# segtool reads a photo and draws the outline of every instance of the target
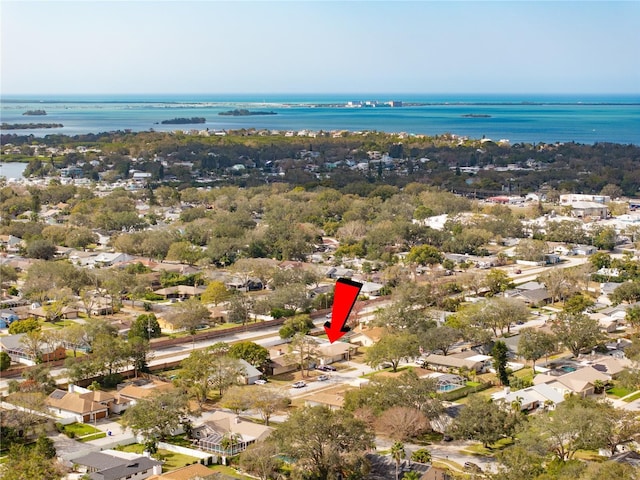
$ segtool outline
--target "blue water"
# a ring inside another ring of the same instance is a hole
[[[458,388],[461,388],[461,386],[450,384],[446,385],[443,385],[439,387],[438,386],[438,391],[441,392],[446,392],[454,390]]]
[[[17,179],[22,178],[23,173],[26,168],[28,164],[26,163],[14,162],[9,163],[0,163],[0,177],[4,177],[7,179]]]
[[[181,95],[3,96],[0,100],[0,117],[2,122],[13,123],[43,122],[64,124],[64,128],[8,131],[2,133],[33,134],[37,136],[59,133],[70,135],[120,130],[145,131],[169,131],[181,129],[219,129],[322,130],[376,131],[432,135],[451,133],[472,138],[508,139],[512,142],[575,142],[589,144],[604,142],[640,145],[640,95],[457,95],[395,94],[380,94],[302,95]],[[391,100],[424,104],[419,106],[360,108],[343,108],[348,101],[373,101],[386,102]],[[217,115],[233,108],[245,108],[251,110],[275,111],[277,115],[235,117]],[[206,117],[207,123],[194,125],[160,125],[161,120],[192,116]],[[44,109],[48,115],[33,117],[21,115],[27,110]],[[489,115],[472,119],[463,115]]]

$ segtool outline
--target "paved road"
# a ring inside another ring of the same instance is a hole
[[[426,448],[431,454],[433,459],[440,460],[449,460],[457,463],[462,466],[467,462],[475,463],[486,472],[496,472],[497,470],[495,458],[469,454],[461,452],[467,447],[475,443],[466,441],[452,441],[454,442],[435,444],[426,446],[408,443],[404,443],[408,458],[412,453],[417,450]],[[376,448],[379,450],[389,450],[394,442],[392,440],[376,437]]]

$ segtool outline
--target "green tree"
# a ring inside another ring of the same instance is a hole
[[[231,345],[229,352],[229,356],[233,358],[245,360],[253,366],[263,371],[269,361],[270,357],[269,351],[264,347],[250,341],[243,341]]]
[[[318,342],[312,337],[310,337],[302,333],[296,333],[291,339],[289,346],[289,350],[290,354],[296,357],[303,377],[308,376],[308,371],[315,362],[318,354]]]
[[[517,256],[521,259],[527,261],[539,262],[544,261],[545,255],[550,251],[547,243],[541,240],[529,239],[521,239],[515,249]]]
[[[431,462],[431,458],[432,458],[430,451],[424,448],[422,448],[412,452],[411,456],[411,460],[415,462],[426,464]]]
[[[216,306],[221,303],[227,300],[231,297],[231,293],[226,287],[224,283],[219,281],[210,281],[205,290],[201,295],[201,299],[203,303],[212,303]]]
[[[251,400],[246,388],[238,386],[232,386],[223,395],[219,403],[224,408],[226,408],[232,411],[237,415],[251,408]]]
[[[315,327],[311,318],[309,315],[303,314],[304,315],[299,315],[286,319],[279,331],[280,338],[288,339],[299,333],[306,335],[308,333]]]
[[[345,394],[344,409],[353,412],[359,409],[368,408],[372,410],[375,415],[379,415],[393,407],[404,407],[408,405],[414,406],[428,418],[436,418],[441,414],[443,409],[441,401],[437,398],[436,393],[437,384],[433,378],[419,378],[414,371],[409,370],[396,377],[390,377],[374,376],[369,383],[358,389],[349,390]]]
[[[485,281],[487,287],[490,293],[494,295],[505,291],[513,287],[513,283],[507,273],[502,270],[496,269],[491,269],[487,275]]]
[[[342,410],[334,411],[322,406],[306,407],[295,410],[289,417],[272,435],[280,453],[295,459],[293,466],[295,472],[304,472],[306,478],[321,480],[335,479],[339,474],[347,478],[363,466],[362,459],[366,451],[373,447],[373,435],[362,421],[357,420],[349,413]]]
[[[533,328],[525,328],[520,331],[520,336],[518,344],[518,354],[525,359],[533,362],[532,368],[535,376],[535,362],[539,359],[553,352],[555,348],[555,340],[553,336],[541,330]]]
[[[247,394],[250,404],[250,408],[259,412],[262,419],[268,427],[271,417],[277,412],[286,409],[290,403],[290,398],[285,394],[279,390],[265,386],[261,386],[254,388]]]
[[[629,303],[634,303],[640,300],[640,282],[634,281],[630,282],[625,282],[621,284],[609,295],[609,298],[614,305],[617,305],[624,302]]]
[[[181,363],[182,371],[180,377],[181,381],[201,407],[206,402],[210,387],[210,381],[209,379],[211,367],[212,356],[207,350],[193,350],[187,358],[183,359]]]
[[[433,351],[440,351],[446,356],[455,343],[462,337],[459,331],[449,326],[441,326],[427,329],[423,334],[419,336],[422,345],[425,349]]]
[[[631,307],[626,310],[625,322],[632,326],[636,331],[640,328],[640,307],[636,306],[635,307]]]
[[[224,355],[222,356],[214,356],[211,362],[211,367],[209,373],[209,380],[211,387],[218,390],[220,396],[232,385],[239,383],[240,377],[246,373],[245,369],[237,359]]]
[[[367,363],[373,368],[375,368],[386,362],[390,363],[394,372],[396,372],[399,364],[402,359],[416,357],[419,353],[418,348],[418,339],[416,335],[408,333],[398,333],[394,334],[386,334],[376,343],[367,349],[366,356]]]
[[[9,355],[5,352],[4,351],[0,352],[0,371],[4,371],[8,369],[10,367],[11,363],[11,359]]]
[[[616,244],[617,235],[614,227],[601,227],[596,229],[594,233],[593,240],[593,245],[602,250],[608,250],[610,251],[614,249]]]
[[[450,431],[454,438],[466,439],[470,439],[482,442],[483,446],[486,447],[500,439],[510,436],[514,430],[509,424],[507,412],[494,403],[481,396],[470,396],[468,402],[460,412],[451,425]]]
[[[63,478],[64,473],[55,460],[46,456],[36,448],[30,448],[17,444],[11,446],[6,462],[3,466],[2,477],[5,480],[25,480],[29,479],[50,480],[57,480]]]
[[[496,371],[496,373],[502,385],[508,385],[509,381],[509,373],[507,368],[508,358],[507,354],[508,352],[508,348],[504,341],[497,341],[494,345],[491,351],[491,355],[493,358],[493,365]]]
[[[278,458],[278,450],[273,442],[266,441],[253,443],[245,451],[240,454],[239,462],[242,469],[256,476],[261,480],[267,480],[276,478],[277,473],[283,461]]]
[[[420,265],[433,265],[442,263],[444,256],[437,248],[430,245],[421,245],[412,247],[407,256],[407,261]]]
[[[47,459],[52,459],[56,457],[56,449],[53,442],[50,438],[43,434],[41,434],[38,438],[35,445],[35,449],[39,455]]]
[[[399,480],[399,468],[401,461],[406,458],[406,453],[404,444],[400,442],[395,442],[391,447],[390,452],[391,456],[394,461],[395,465],[395,480]]]
[[[44,260],[50,260],[54,258],[56,252],[56,248],[54,244],[49,240],[43,239],[35,239],[28,243],[26,248],[25,255],[29,258]]]
[[[190,412],[187,397],[179,392],[173,391],[153,394],[149,397],[140,400],[134,405],[129,407],[122,416],[122,425],[137,435],[142,435],[146,441],[153,442],[166,439],[173,431],[186,421]]]
[[[143,337],[129,337],[126,350],[134,368],[136,378],[139,372],[149,372],[148,362],[151,351],[149,341]]]
[[[128,335],[129,339],[136,337],[149,339],[153,338],[157,338],[161,336],[161,329],[155,314],[151,313],[149,314],[142,314],[137,317],[131,325]]]
[[[419,480],[422,478],[419,472],[411,470],[412,471],[408,471],[403,474],[402,480]]]
[[[185,241],[179,241],[171,244],[167,253],[166,258],[168,260],[172,260],[191,265],[195,265],[204,255],[200,247],[193,245],[189,242]]]
[[[602,433],[606,428],[606,420],[595,406],[594,401],[577,398],[569,398],[557,406],[554,412],[533,416],[529,421],[520,438],[524,447],[541,454],[552,453],[560,462],[566,462],[573,459],[577,451],[581,449],[597,449],[606,446]]]
[[[198,326],[203,325],[208,325],[211,318],[211,311],[196,298],[190,298],[174,307],[172,312],[166,315],[167,319],[171,321],[177,327],[185,329],[192,337],[192,341],[195,342],[195,336]]]
[[[9,325],[9,334],[16,334],[25,333],[36,330],[40,330],[40,325],[38,321],[35,317],[31,317],[26,319],[21,320],[17,320],[13,322]]]
[[[598,320],[581,313],[570,313],[562,312],[558,314],[551,327],[558,340],[577,357],[582,350],[595,347],[603,338],[599,325]]]
[[[62,341],[64,342],[66,348],[70,348],[73,352],[74,358],[77,357],[77,350],[81,347],[89,347],[89,339],[85,325],[74,323],[63,328],[60,333]]]
[[[253,305],[251,298],[247,295],[242,293],[237,293],[231,297],[227,311],[227,320],[231,323],[239,323],[243,325],[248,321]]]

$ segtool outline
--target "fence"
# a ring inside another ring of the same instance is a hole
[[[487,389],[493,386],[493,382],[485,382],[478,385],[468,386],[446,392],[439,393],[438,396],[441,400],[451,402],[467,396],[472,393],[476,393]]]

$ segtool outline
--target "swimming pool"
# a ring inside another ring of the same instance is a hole
[[[438,392],[446,392],[454,390],[458,388],[461,388],[461,386],[452,384],[448,384],[446,385],[442,385],[438,387]]]
[[[568,365],[564,365],[560,367],[560,369],[566,372],[572,372],[576,371],[576,368]]]

